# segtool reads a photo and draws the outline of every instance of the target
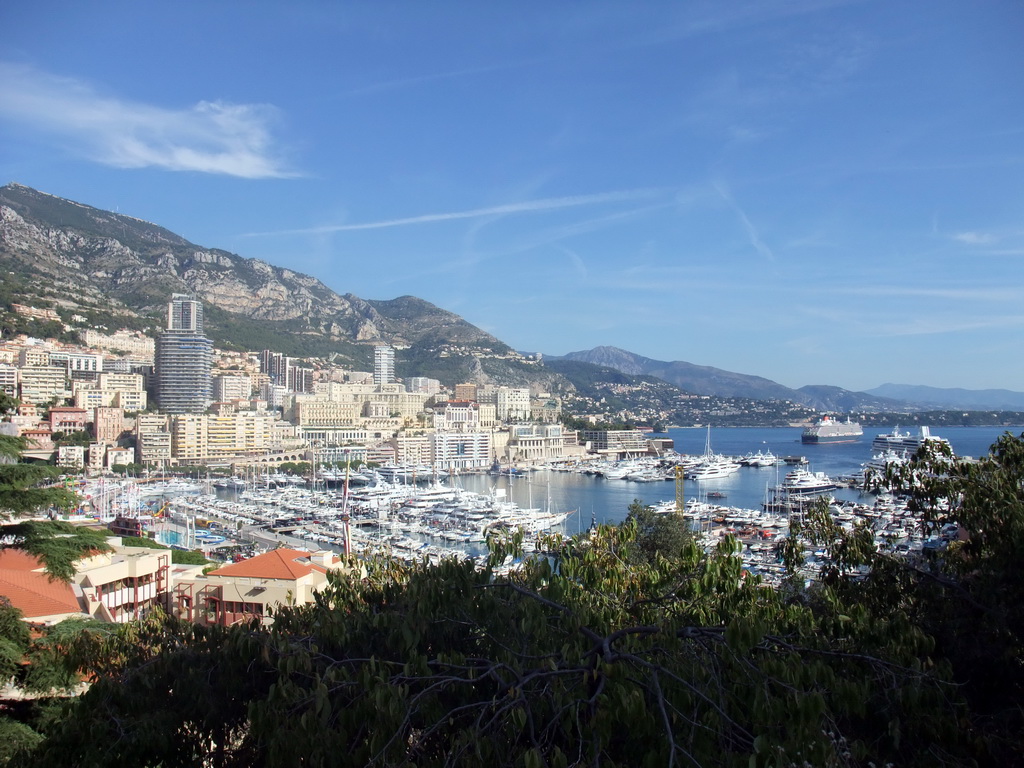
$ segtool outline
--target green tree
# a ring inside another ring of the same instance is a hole
[[[635,555],[644,561],[650,563],[659,556],[675,561],[681,560],[685,548],[695,545],[695,537],[689,522],[680,514],[673,512],[663,514],[655,512],[651,506],[644,505],[639,499],[635,499],[628,507],[626,522],[636,526]]]
[[[77,499],[73,493],[52,482],[58,469],[47,465],[19,462],[24,440],[0,433],[0,539],[6,547],[19,548],[40,558],[51,578],[68,581],[73,577],[75,563],[83,554],[110,549],[103,534],[54,519],[28,519],[44,511],[52,515],[76,505]],[[48,628],[37,638],[32,637],[20,611],[5,597],[0,596],[0,683],[11,683],[18,692],[30,694],[30,698],[6,699],[0,703],[0,766],[13,761],[18,750],[29,748],[41,738],[33,727],[38,711],[37,699],[44,701],[54,693],[66,690],[78,683],[77,664],[64,651],[71,638],[93,624],[79,622],[63,623]],[[0,392],[0,414],[7,414],[16,405],[12,399]]]
[[[76,507],[78,500],[75,493],[53,482],[58,473],[58,468],[47,465],[19,462],[25,443],[22,438],[0,434],[0,538],[5,544],[23,549],[41,558],[51,576],[67,581],[72,577],[75,561],[85,553],[110,549],[104,537],[96,532],[57,520],[24,519],[45,512],[54,518],[62,511]],[[8,414],[15,406],[15,401],[0,391],[0,416]]]
[[[1018,607],[1024,603],[1024,583],[1019,574],[1019,557],[1024,545],[1024,436],[1005,434],[997,440],[989,454],[977,461],[955,459],[946,446],[925,446],[911,462],[875,479],[904,495],[927,543],[919,556],[906,557],[875,546],[873,526],[865,522],[849,530],[840,527],[823,504],[809,512],[798,535],[786,542],[782,554],[795,574],[803,560],[803,539],[828,553],[817,583],[806,595],[808,599],[841,603],[849,613],[903,616],[935,643],[929,659],[948,668],[964,704],[958,729],[964,738],[972,741],[980,764],[1016,765],[1024,751],[1024,709],[1024,619]]]
[[[384,557],[371,558],[349,573],[335,575],[313,605],[282,608],[269,628],[253,623],[224,629],[188,627],[171,619],[123,628],[90,656],[95,681],[33,755],[34,765],[63,765],[72,753],[81,765],[210,765],[492,766],[850,765],[891,762],[905,765],[963,764],[970,751],[957,741],[956,690],[928,660],[933,644],[901,615],[844,614],[845,606],[795,601],[743,574],[735,540],[727,539],[708,556],[695,546],[684,547],[676,560],[635,557],[637,523],[601,528],[585,537],[546,542],[556,556],[531,559],[505,579],[468,561],[406,564]],[[494,547],[499,560],[510,545]]]

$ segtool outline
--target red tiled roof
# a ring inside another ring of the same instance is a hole
[[[304,551],[279,548],[252,558],[224,566],[208,573],[209,575],[287,580],[295,580],[304,576],[312,571],[327,572],[323,566],[310,561],[310,554]]]
[[[49,576],[35,569],[42,569],[42,564],[34,557],[18,550],[6,549],[0,552],[0,594],[8,598],[13,606],[21,611],[26,619],[65,614],[81,614],[81,608],[71,586],[58,580],[51,580]]]
[[[2,548],[0,551],[0,570],[31,571],[40,571],[45,567],[36,557],[20,549],[10,548]]]

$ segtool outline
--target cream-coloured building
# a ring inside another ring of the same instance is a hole
[[[385,442],[394,452],[394,460],[399,464],[404,464],[432,466],[434,457],[432,439],[427,435],[399,435],[389,439]]]
[[[80,472],[85,468],[86,462],[86,450],[84,446],[74,445],[63,445],[57,447],[57,466],[66,469],[76,472]]]
[[[528,420],[531,414],[530,401],[530,392],[528,388],[499,387],[496,392],[495,397],[496,414],[499,421],[511,422]]]
[[[144,388],[143,377],[138,374],[111,372],[104,372],[99,374],[95,383],[85,381],[73,382],[73,389],[76,407],[85,408],[113,407],[129,412],[137,412],[145,410],[148,405],[148,395]]]
[[[46,348],[34,346],[26,346],[21,348],[18,354],[18,363],[21,368],[50,366],[50,350]]]
[[[208,420],[206,414],[177,414],[171,420],[170,428],[171,438],[171,452],[173,460],[180,463],[198,463],[206,457],[208,442]]]
[[[180,463],[197,463],[209,460],[243,460],[252,459],[269,451],[280,449],[281,433],[276,430],[276,415],[265,411],[241,411],[222,415],[206,414],[178,414],[171,417],[171,452],[173,460]]]
[[[585,450],[577,444],[575,431],[566,431],[563,426],[558,424],[511,425],[508,430],[508,442],[505,448],[504,454],[508,461],[529,463],[555,461],[568,458],[578,458],[584,456]]]
[[[155,353],[155,344],[154,339],[137,332],[119,331],[108,335],[92,329],[86,329],[81,332],[82,342],[89,347],[121,351],[131,354],[139,355],[152,361]]]
[[[104,621],[122,623],[138,618],[154,607],[159,606],[165,608],[169,605],[172,586],[171,551],[121,546],[117,538],[109,540],[115,545],[113,552],[97,554],[78,563],[74,583],[81,588],[85,612],[92,617]]]
[[[270,609],[288,605],[302,605],[314,602],[316,592],[328,584],[328,572],[343,567],[336,553],[324,551],[312,553],[284,548],[279,548],[252,558],[224,566],[195,578],[178,581],[174,590],[172,611],[175,616],[195,623],[227,626],[255,618],[269,624]]]
[[[44,365],[40,366],[23,366],[20,371],[20,397],[22,401],[33,404],[41,405],[54,400],[62,403],[69,398],[70,394],[68,387],[68,375],[65,368]]]

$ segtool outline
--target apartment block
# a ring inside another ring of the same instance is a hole
[[[86,409],[63,407],[54,407],[49,410],[49,420],[51,432],[61,432],[66,433],[84,431],[88,421],[89,413]]]
[[[20,397],[23,402],[39,405],[45,404],[53,400],[60,402],[66,401],[70,395],[67,372],[64,368],[44,366],[26,366],[21,368],[20,375]]]
[[[105,443],[115,443],[124,430],[124,411],[117,407],[101,407],[93,408],[93,434],[97,441]]]
[[[18,396],[18,390],[20,378],[20,372],[18,368],[12,365],[4,364],[0,364],[0,390],[12,398]]]
[[[250,376],[223,374],[214,376],[212,380],[212,397],[215,402],[225,402],[248,399],[252,393],[252,382]]]
[[[438,469],[459,470],[487,467],[493,463],[494,457],[490,432],[452,432],[436,431],[430,437],[432,452],[432,462]]]

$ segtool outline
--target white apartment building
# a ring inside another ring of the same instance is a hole
[[[102,471],[105,465],[106,451],[108,446],[104,443],[100,442],[95,442],[89,444],[86,460],[86,466],[88,471],[92,474]]]
[[[136,446],[136,462],[143,464],[151,464],[161,466],[166,466],[170,463],[172,455],[171,447],[172,443],[169,416],[165,414],[139,414],[136,418],[135,426]]]
[[[406,381],[406,389],[410,392],[421,393],[431,395],[437,395],[441,390],[441,382],[436,379],[425,377],[409,377]]]
[[[434,466],[447,470],[461,470],[488,467],[493,463],[494,457],[490,432],[474,432],[462,431],[454,432],[436,431],[431,435],[432,459]]]
[[[20,378],[20,372],[18,368],[12,365],[4,364],[0,364],[0,391],[12,397],[17,397]]]
[[[104,359],[102,355],[87,353],[60,351],[51,351],[49,357],[49,365],[63,365],[70,375],[79,372],[96,373],[102,372],[104,367]]]
[[[373,380],[375,385],[380,386],[392,383],[395,379],[395,351],[393,347],[383,345],[374,347],[374,365]]]
[[[434,428],[440,431],[466,431],[473,432],[480,429],[480,404],[473,401],[453,400],[439,403],[434,406]]]
[[[252,382],[250,377],[245,375],[221,374],[213,377],[212,384],[213,400],[219,402],[225,402],[248,399],[252,392]]]
[[[529,420],[531,415],[530,404],[530,392],[528,388],[520,388],[500,387],[496,389],[495,398],[496,414],[499,421],[509,422]]]
[[[57,466],[75,472],[80,472],[85,468],[86,462],[86,450],[84,446],[76,445],[63,445],[57,447]]]

